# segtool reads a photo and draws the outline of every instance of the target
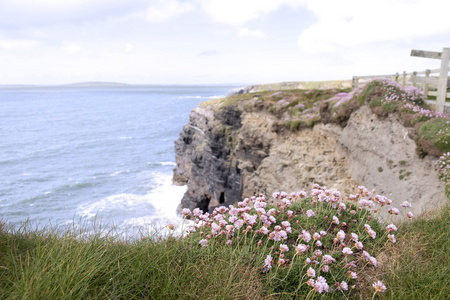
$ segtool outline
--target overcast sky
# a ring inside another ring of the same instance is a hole
[[[439,60],[411,57],[411,49],[438,51],[450,46],[450,1],[446,0],[246,0],[0,0],[0,84],[55,84],[91,81],[109,81],[142,84],[246,84],[288,81],[350,79],[354,75],[384,74],[439,68]]]

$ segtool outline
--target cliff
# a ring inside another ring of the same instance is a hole
[[[205,211],[222,204],[227,205],[259,193],[270,195],[276,191],[296,192],[311,187],[313,182],[347,194],[356,193],[359,184],[389,197],[398,208],[404,200],[413,203],[413,212],[419,213],[446,203],[445,184],[439,180],[435,168],[437,157],[430,155],[418,155],[416,141],[418,134],[408,118],[382,106],[372,105],[372,100],[379,99],[380,89],[376,89],[369,95],[363,91],[347,93],[331,90],[309,90],[271,91],[238,95],[203,103],[191,112],[189,124],[184,127],[175,145],[177,166],[174,170],[173,184],[187,185],[187,190],[179,206],[192,209],[198,206]],[[365,98],[360,102],[362,93]]]

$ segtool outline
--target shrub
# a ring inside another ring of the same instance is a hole
[[[371,100],[371,102],[369,104],[370,108],[382,106],[382,99],[384,98],[380,97],[378,97]]]
[[[390,205],[391,200],[383,196],[377,195],[363,187],[358,187],[358,194],[349,196],[349,201],[344,201],[339,192],[315,185],[309,196],[305,191],[290,194],[279,192],[273,194],[271,200],[262,195],[244,199],[235,206],[216,208],[212,214],[204,213],[198,209],[191,211],[184,209],[185,216],[193,216],[195,225],[188,230],[189,238],[200,247],[213,250],[224,246],[237,251],[243,249],[252,254],[251,261],[260,268],[269,295],[304,297],[309,297],[313,294],[332,293],[348,297],[354,287],[359,284],[359,276],[363,276],[364,270],[377,265],[376,250],[386,243],[395,243],[394,231],[398,228],[392,224],[385,228],[373,215],[385,205]],[[375,293],[385,291],[385,285],[374,282]],[[387,211],[394,216],[401,212],[395,208],[391,208]]]
[[[450,152],[447,152],[442,155],[438,160],[435,168],[438,173],[438,178],[446,184],[445,191],[447,198],[450,198]]]
[[[419,133],[419,137],[432,142],[433,146],[437,148],[446,152],[450,151],[450,120],[446,118],[437,117],[429,120],[425,122],[420,126]]]

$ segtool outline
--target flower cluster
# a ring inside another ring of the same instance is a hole
[[[375,191],[370,192],[363,186],[358,187],[358,192],[348,197],[348,201],[337,191],[328,189],[315,184],[309,195],[304,190],[296,193],[275,192],[269,200],[263,194],[242,200],[235,205],[217,207],[211,214],[202,211],[197,208],[192,211],[185,209],[183,214],[192,218],[195,223],[188,228],[187,233],[196,239],[201,247],[210,247],[222,243],[229,245],[240,245],[245,241],[252,241],[264,260],[261,264],[263,273],[276,272],[288,272],[292,268],[303,270],[303,276],[292,278],[298,282],[292,286],[309,287],[317,293],[330,293],[336,291],[346,292],[350,283],[354,287],[359,273],[366,267],[377,267],[377,261],[373,254],[374,244],[383,241],[395,242],[395,232],[399,229],[393,224],[389,224],[384,231],[378,221],[372,217],[372,213],[393,202],[382,195],[375,195]],[[400,214],[398,209],[391,207],[392,215]],[[404,203],[406,207],[411,207],[409,203]]]
[[[422,90],[416,87],[412,86],[403,87],[398,83],[390,79],[384,78],[380,78],[372,81],[368,82],[366,86],[371,84],[381,86],[383,90],[383,98],[382,102],[386,103],[395,102],[411,102],[417,104],[423,104],[424,94]]]
[[[423,108],[419,106],[408,103],[403,108],[411,113],[415,113],[415,116],[412,122],[414,124],[413,125],[418,123],[427,121],[431,119],[438,118],[442,118],[448,120],[448,122],[450,122],[450,118],[447,114],[426,109]]]
[[[436,171],[438,172],[438,176],[440,180],[446,183],[449,183],[450,179],[450,152],[447,152],[442,155],[438,160],[436,166]]]

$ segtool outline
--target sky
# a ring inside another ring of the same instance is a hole
[[[351,79],[355,75],[372,75],[440,68],[440,60],[410,57],[411,49],[441,52],[444,47],[450,47],[450,1],[444,0],[184,0],[0,0],[0,84],[60,84],[93,81],[118,82],[133,84],[252,84],[288,81],[311,81]]]

